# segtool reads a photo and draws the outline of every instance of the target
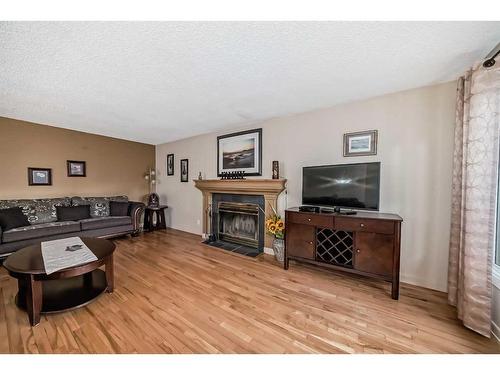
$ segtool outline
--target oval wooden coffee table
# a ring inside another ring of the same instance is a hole
[[[40,243],[19,250],[7,258],[3,265],[14,278],[18,279],[18,293],[16,297],[17,306],[27,311],[32,327],[40,322],[40,313],[52,313],[61,312],[81,307],[89,303],[105,291],[112,292],[114,287],[113,264],[113,253],[116,247],[111,241],[94,238],[82,238],[82,240],[95,255],[98,259],[92,262],[58,271],[48,275],[45,272]],[[99,269],[104,264],[105,272]]]

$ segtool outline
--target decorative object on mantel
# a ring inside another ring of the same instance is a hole
[[[86,177],[86,163],[85,161],[81,161],[67,160],[67,176],[70,177]]]
[[[233,172],[242,171],[248,176],[262,176],[262,170],[261,166],[262,156],[262,128],[239,132],[217,137],[217,176],[222,177],[222,172]]]
[[[154,189],[155,184],[156,186],[156,172],[154,169],[150,168],[149,168],[147,172],[145,173],[144,178],[149,184],[149,190],[150,194]]]
[[[166,166],[167,176],[171,176],[174,175],[174,154],[168,154],[167,157],[166,162]]]
[[[188,175],[189,177],[188,166],[189,164],[188,159],[181,159],[180,162],[180,168],[181,172],[180,179],[181,182],[188,182]]]
[[[150,193],[148,197],[148,206],[152,207],[156,207],[159,206],[159,195],[156,193]]]
[[[203,180],[202,174],[200,170],[198,177],[198,180]]]
[[[377,155],[378,130],[371,130],[369,131],[364,131],[344,134],[343,147],[343,157],[362,156]]]
[[[245,179],[245,172],[243,171],[235,171],[233,172],[222,172],[221,177],[222,180],[228,180],[241,179]]]
[[[52,172],[51,168],[46,168],[28,167],[28,182],[29,186],[48,186],[52,185]]]
[[[277,214],[275,209],[271,206],[273,213],[266,221],[265,224],[266,232],[274,237],[273,242],[273,249],[276,260],[280,262],[284,262],[284,237],[285,227],[284,222],[281,217]]]
[[[272,179],[279,179],[279,161],[273,161],[272,164]]]

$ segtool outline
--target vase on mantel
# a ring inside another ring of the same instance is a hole
[[[272,244],[275,257],[277,261],[282,262],[284,261],[284,240],[280,238],[274,238],[273,240],[273,244]]]

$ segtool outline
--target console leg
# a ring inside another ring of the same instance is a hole
[[[284,263],[284,270],[288,270],[289,268],[289,259],[286,257],[285,256]]]
[[[399,299],[399,281],[398,279],[394,279],[392,282],[391,295],[392,299],[397,300]]]

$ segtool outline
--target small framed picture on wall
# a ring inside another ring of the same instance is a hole
[[[48,186],[52,185],[52,171],[50,168],[46,168],[28,167],[28,182],[29,186]]]
[[[188,159],[181,159],[180,162],[180,170],[181,172],[180,177],[180,181],[183,182],[188,182],[189,174],[188,170],[189,166]]]
[[[349,133],[344,134],[343,147],[343,156],[345,157],[377,155],[378,130],[371,130],[369,131],[365,131]]]
[[[174,174],[174,154],[169,154],[167,155],[166,166],[167,176],[173,176]]]
[[[67,176],[70,177],[86,177],[86,162],[84,161],[80,161],[68,160],[67,163]]]

